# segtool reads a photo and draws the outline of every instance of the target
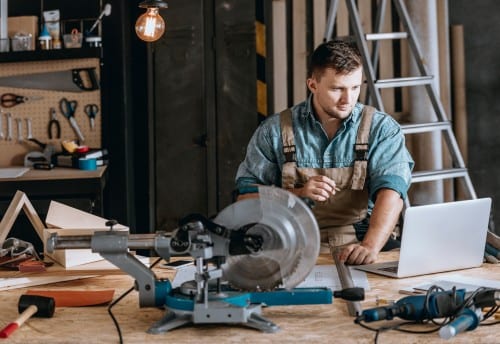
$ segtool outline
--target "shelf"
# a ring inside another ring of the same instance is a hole
[[[0,53],[0,63],[13,62],[40,61],[45,60],[77,59],[80,58],[101,58],[102,50],[101,48],[76,48],[72,49],[45,50],[27,51],[21,51]]]

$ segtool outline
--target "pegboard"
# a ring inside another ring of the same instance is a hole
[[[60,101],[63,97],[70,101],[78,101],[74,116],[85,140],[79,143],[92,147],[101,147],[101,97],[100,90],[75,92],[68,92],[50,89],[49,84],[46,89],[31,89],[6,87],[0,86],[0,94],[9,93],[29,97],[41,97],[42,99],[29,101],[9,108],[2,107],[0,132],[3,133],[3,139],[0,139],[0,167],[23,165],[25,155],[29,152],[43,150],[36,143],[26,140],[28,133],[27,119],[31,120],[32,136],[43,143],[53,144],[57,151],[61,151],[61,141],[66,140],[77,140],[78,138],[68,119],[62,113],[60,107]],[[0,77],[38,73],[44,73],[56,71],[67,71],[69,80],[71,77],[71,69],[95,67],[98,80],[100,75],[100,66],[98,57],[81,59],[56,60],[27,62],[1,63]],[[51,118],[51,108],[54,108],[61,128],[61,139],[49,139],[48,130],[48,125]],[[83,108],[88,104],[98,104],[99,111],[96,116],[94,129],[91,131],[90,120]],[[12,140],[7,140],[7,113],[11,113]],[[20,119],[22,128],[21,134],[23,139],[19,142],[18,119]]]

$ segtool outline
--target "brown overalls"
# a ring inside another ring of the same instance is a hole
[[[325,175],[335,181],[337,187],[341,190],[324,202],[317,202],[313,210],[319,225],[322,242],[328,242],[329,247],[334,247],[351,243],[357,242],[353,225],[366,217],[368,202],[368,191],[365,185],[367,170],[368,138],[375,108],[364,105],[362,116],[356,139],[354,166],[338,168],[297,168],[295,151],[296,151],[293,129],[291,109],[287,109],[280,113],[281,129],[284,154],[286,159],[282,172],[282,188],[289,189],[302,187],[311,176]]]

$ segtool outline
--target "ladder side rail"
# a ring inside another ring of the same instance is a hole
[[[444,137],[446,141],[447,139],[448,146],[452,148],[450,153],[451,153],[453,160],[454,164],[455,162],[457,167],[465,167],[465,163],[461,153],[460,150],[458,143],[454,134],[451,126],[444,131]]]
[[[333,30],[335,23],[338,6],[339,0],[331,0],[330,6],[328,10],[328,14],[325,32],[324,38],[324,42],[327,42],[332,39],[333,34]]]
[[[385,12],[387,0],[380,0],[380,3],[377,9],[375,23],[373,33],[382,33],[382,26],[384,22],[385,18]],[[371,58],[375,78],[377,78],[378,70],[379,50],[380,46],[379,44],[379,40],[374,40],[372,44],[372,60]],[[367,89],[365,97],[366,103],[370,103],[370,91],[371,90]]]
[[[384,111],[384,108],[380,93],[378,91],[375,86],[375,77],[374,70],[371,64],[371,60],[369,50],[366,42],[364,39],[364,35],[360,19],[358,13],[356,5],[354,0],[346,0],[346,5],[347,5],[350,18],[350,24],[355,34],[355,39],[362,56],[362,61],[367,82],[367,86],[369,91],[373,96],[372,98],[374,107],[381,111]]]
[[[478,198],[473,185],[472,181],[470,177],[470,174],[468,174],[461,179],[464,184],[464,188],[469,195],[469,198],[473,199],[477,199]]]
[[[378,6],[373,33],[382,33],[382,27],[384,23],[385,19],[387,0],[380,0],[380,4]],[[379,48],[380,48],[379,44],[379,40],[375,40],[372,44],[372,64],[374,67],[374,72],[376,76],[378,71]]]

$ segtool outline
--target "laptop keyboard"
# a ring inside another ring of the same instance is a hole
[[[397,273],[398,270],[398,266],[389,266],[391,267],[387,267],[379,268],[379,270],[395,273]]]

